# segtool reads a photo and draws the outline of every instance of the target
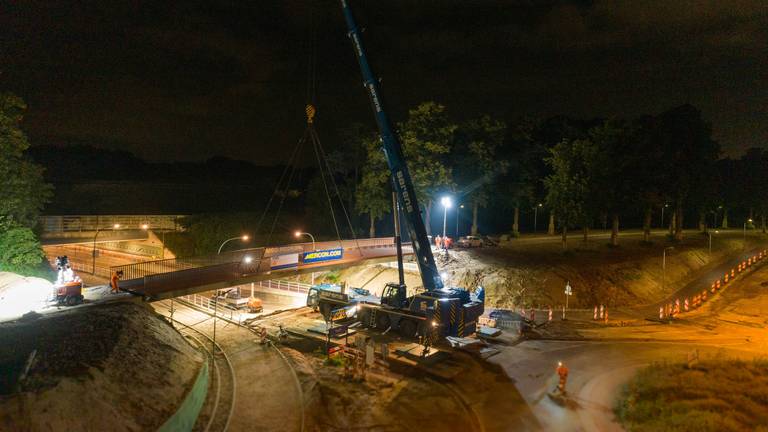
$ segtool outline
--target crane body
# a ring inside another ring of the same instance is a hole
[[[319,308],[327,320],[334,309],[345,308],[358,311],[358,319],[364,324],[384,330],[393,329],[405,337],[420,335],[436,338],[446,336],[465,336],[475,332],[478,318],[484,311],[484,292],[481,286],[473,293],[465,289],[452,287],[446,288],[437,268],[422,217],[421,211],[402,147],[386,113],[377,80],[368,62],[360,33],[347,0],[341,0],[341,5],[354,50],[362,75],[364,87],[369,96],[398,203],[404,214],[405,225],[409,234],[425,291],[409,297],[404,282],[386,284],[380,297],[370,296],[355,296],[347,293],[343,288],[338,292],[316,288],[311,289],[307,304]],[[402,262],[400,258],[397,262],[402,273]]]

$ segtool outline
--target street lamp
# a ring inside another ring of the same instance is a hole
[[[164,261],[165,240],[165,232],[163,229],[161,232],[161,241],[162,245],[161,250],[161,255],[160,259]],[[142,230],[148,231],[150,227],[150,224],[146,223],[144,223],[140,226]]]
[[[661,227],[663,230],[664,226],[664,210],[669,206],[668,204],[664,204],[661,208]]]
[[[217,254],[220,254],[224,245],[230,241],[239,239],[244,242],[248,241],[251,238],[247,235],[242,235],[242,236],[230,238],[224,241],[220,246],[218,250]]]
[[[309,233],[299,231],[295,231],[293,235],[297,238],[301,237],[303,235],[309,236],[312,242],[312,252],[316,251],[316,246],[315,239],[313,235]],[[312,285],[314,285],[315,279],[315,272],[311,272],[311,281]]]
[[[459,223],[460,209],[463,209],[465,205],[461,204],[457,207],[456,220],[456,229],[455,236],[458,241],[459,226]]]
[[[309,236],[312,242],[312,248],[314,252],[316,249],[315,243],[315,239],[313,235],[309,233],[297,231],[296,232],[295,230],[294,235],[297,239],[303,235]]]
[[[743,228],[743,249],[747,248],[746,247],[746,228],[747,224],[750,224],[754,221],[750,218],[744,223]]]
[[[97,227],[97,228],[96,232],[93,238],[92,259],[92,275],[95,275],[96,253],[96,240],[98,235],[103,229]],[[117,230],[122,226],[118,223],[115,223],[112,228],[112,230]]]
[[[663,291],[665,287],[665,278],[666,258],[666,254],[667,250],[672,250],[675,248],[672,246],[668,246],[670,247],[665,247],[663,251],[662,274],[662,282],[661,287],[663,293]]]
[[[538,209],[542,207],[543,205],[542,203],[538,203],[534,208],[534,234],[536,233],[537,229],[537,215]]]
[[[446,228],[447,212],[448,208],[450,208],[452,204],[451,198],[447,196],[445,196],[441,198],[441,204],[443,205],[444,209],[443,233],[443,238],[447,237],[446,236]]]
[[[568,306],[568,302],[569,298],[572,294],[572,288],[570,285],[569,281],[567,281],[564,292],[566,300],[566,302],[563,310],[562,319],[566,321],[566,313]]]
[[[712,233],[711,231],[707,231],[709,238],[709,255],[711,255],[712,251]],[[716,234],[720,232],[717,230],[714,231]]]

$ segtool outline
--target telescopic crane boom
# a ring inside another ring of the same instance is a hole
[[[421,276],[423,285],[427,292],[443,288],[443,282],[440,276],[434,259],[417,199],[414,186],[403,154],[402,147],[393,129],[386,113],[378,85],[367,59],[360,34],[351,10],[346,0],[341,0],[341,4],[348,29],[348,34],[354,45],[354,50],[361,70],[364,86],[369,95],[376,122],[379,130],[386,159],[392,175],[392,181],[401,207],[404,211],[407,230],[410,235]]]

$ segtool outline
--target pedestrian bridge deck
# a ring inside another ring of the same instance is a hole
[[[300,243],[278,247],[244,249],[215,255],[159,260],[110,267],[112,271],[124,271],[119,288],[142,296],[151,301],[165,299],[195,293],[230,287],[247,283],[270,279],[281,278],[307,273],[343,268],[366,263],[391,261],[397,256],[393,237],[381,238],[325,242],[311,243]],[[298,255],[315,250],[339,249],[343,249],[343,255],[338,259],[309,263],[298,262],[295,267],[277,269],[273,267],[273,257],[282,256]],[[403,245],[403,255],[413,255],[412,245]]]

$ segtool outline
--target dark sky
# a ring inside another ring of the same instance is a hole
[[[145,2],[104,0],[91,2],[40,1],[0,2],[0,91],[12,91],[25,98],[30,106],[24,126],[36,144],[83,142],[128,150],[150,159],[203,159],[216,154],[267,164],[285,161],[288,150],[303,132],[311,21],[317,27],[318,129],[330,148],[338,130],[354,120],[374,126],[337,1],[279,0]],[[688,1],[684,0],[584,1],[438,1],[352,0],[375,71],[381,76],[385,98],[395,120],[402,117],[406,109],[425,99],[444,103],[458,119],[486,113],[508,120],[524,114],[542,117],[559,114],[586,117],[656,113],[687,102],[701,108],[726,152],[737,155],[744,148],[768,143],[768,3],[764,0]]]

